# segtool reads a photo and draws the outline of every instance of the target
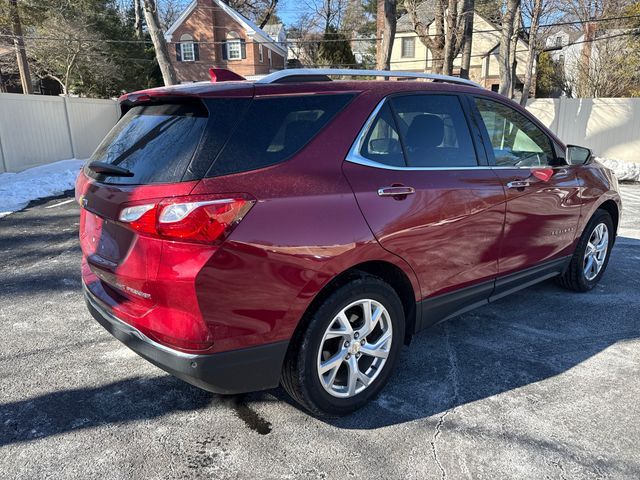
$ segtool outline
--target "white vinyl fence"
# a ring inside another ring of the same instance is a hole
[[[591,148],[597,156],[631,162],[640,162],[640,98],[618,98],[584,99],[561,98],[557,99],[533,99],[528,102],[527,109],[555,133],[565,143],[574,144]]]
[[[69,158],[87,158],[117,121],[119,114],[117,101],[109,100],[32,95],[0,94],[0,172],[18,172],[31,167]],[[600,157],[640,163],[640,98],[578,99],[561,98],[557,99],[532,99],[526,107],[565,142],[589,147]]]
[[[89,157],[106,134],[115,124],[119,116],[119,109],[116,101],[110,100],[2,93],[0,97],[0,172],[18,172],[28,168],[64,159]]]

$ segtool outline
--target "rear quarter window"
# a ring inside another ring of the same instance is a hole
[[[252,101],[243,118],[207,174],[210,177],[252,170],[280,163],[290,158],[301,149],[349,103],[354,94],[322,94],[301,96],[256,98]]]

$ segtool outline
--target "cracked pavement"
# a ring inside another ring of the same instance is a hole
[[[392,380],[377,400],[351,417],[326,422],[311,417],[290,403],[281,389],[235,397],[222,397],[205,392],[177,380],[133,354],[102,329],[86,311],[80,290],[77,205],[61,197],[0,219],[0,478],[23,479],[46,478],[153,479],[157,478],[288,479],[401,478],[405,479],[516,478],[640,478],[640,469],[640,267],[640,186],[623,186],[624,218],[608,270],[599,287],[587,294],[569,293],[548,281],[423,332],[404,351]]]

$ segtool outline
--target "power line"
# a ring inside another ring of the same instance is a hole
[[[22,38],[28,40],[56,41],[73,42],[92,42],[113,43],[138,44],[152,45],[152,40],[130,40],[116,39],[74,38],[28,35]],[[336,42],[373,41],[382,40],[382,37],[356,37],[345,39],[328,39],[306,40],[290,39],[286,40],[286,44],[312,44]],[[590,20],[580,20],[568,22],[558,22],[546,24],[542,24],[538,27],[546,27],[561,26],[599,22],[603,22],[627,19],[639,19],[640,15],[631,15],[627,16],[612,17]],[[250,41],[246,41],[245,44],[258,44],[267,45],[271,44],[281,46],[281,43],[273,40],[268,42]],[[224,41],[194,41],[194,43],[201,45],[213,44],[213,45],[227,43]],[[500,32],[502,29],[487,29],[483,30],[475,30],[471,33],[483,33]],[[0,37],[9,38],[15,38],[14,34],[0,34]],[[434,35],[415,35],[419,38],[426,38],[436,36]],[[182,42],[171,41],[166,44],[177,44]],[[215,28],[227,28],[212,26]],[[213,7],[202,7],[205,8],[215,8]]]

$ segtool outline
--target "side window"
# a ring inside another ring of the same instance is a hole
[[[555,161],[555,153],[550,139],[542,130],[520,113],[504,104],[483,98],[475,98],[475,103],[486,127],[493,149],[496,165],[501,166],[544,166],[553,165]]]
[[[396,114],[397,122],[404,144],[407,166],[412,167],[449,167],[474,166],[478,165],[475,151],[466,118],[458,97],[453,95],[410,95],[393,98],[392,104]]]
[[[395,124],[389,104],[385,102],[376,119],[366,135],[359,154],[368,159],[380,163],[393,166],[405,166],[404,159],[398,133]]]

